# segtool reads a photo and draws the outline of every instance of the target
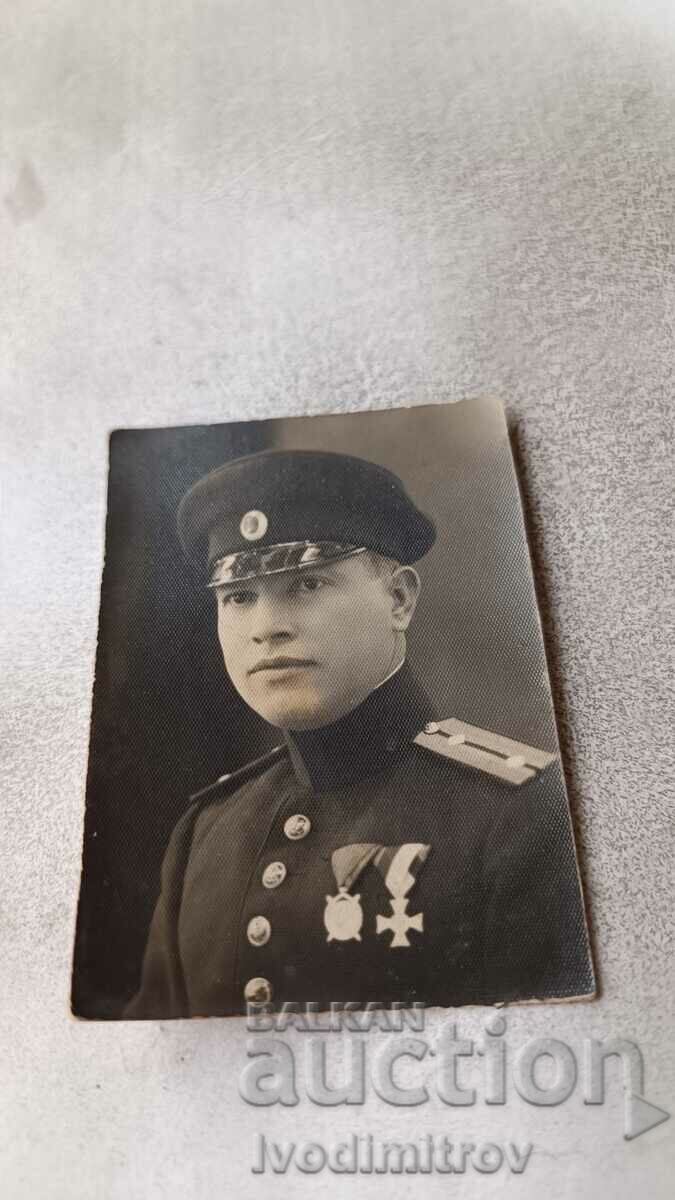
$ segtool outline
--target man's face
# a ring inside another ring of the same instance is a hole
[[[297,730],[318,728],[339,719],[358,705],[397,666],[403,656],[404,632],[414,611],[419,583],[415,570],[408,567],[378,573],[366,553],[318,567],[263,577],[217,588],[218,633],[227,672],[243,699],[268,722],[283,729]]]

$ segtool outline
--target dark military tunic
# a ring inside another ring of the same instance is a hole
[[[125,1015],[141,1018],[245,1013],[247,1000],[317,1004],[323,1010],[333,1002],[420,1002],[434,1007],[591,995],[594,987],[566,793],[557,762],[520,787],[460,764],[415,743],[414,738],[434,714],[405,666],[349,715],[330,727],[288,736],[282,748],[203,793],[176,826],[164,862],[161,893],[150,930],[140,989]],[[352,921],[353,937],[329,939],[328,898],[339,895],[334,865],[359,857],[345,847],[400,847],[411,843],[428,847],[426,858],[410,867],[415,881],[406,894],[402,944],[394,944],[392,895],[373,856],[346,891],[360,898],[361,923]]]

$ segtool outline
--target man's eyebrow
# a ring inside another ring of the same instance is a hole
[[[242,591],[252,590],[258,581],[255,577],[250,579],[244,579],[237,581],[233,581],[216,585],[213,589],[217,595],[227,595],[236,593]]]
[[[342,559],[334,562],[318,562],[305,567],[296,572],[299,577],[314,575],[318,575],[337,580],[343,579],[347,577],[348,573]]]
[[[290,583],[311,575],[329,575],[335,578],[344,578],[346,573],[342,559],[334,562],[316,562],[294,570],[274,572],[267,576],[246,578],[230,581],[215,585],[213,589],[217,595],[227,595],[239,592],[252,590],[264,583],[266,578],[275,579],[281,579],[285,577]]]

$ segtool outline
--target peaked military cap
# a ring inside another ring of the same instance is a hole
[[[314,566],[369,549],[406,564],[419,560],[435,541],[435,523],[414,504],[400,479],[388,469],[358,457],[326,451],[290,450],[268,450],[230,461],[196,482],[181,502],[178,514],[178,533],[187,556],[200,567],[206,568],[209,586]]]

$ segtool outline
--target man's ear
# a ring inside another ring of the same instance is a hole
[[[392,572],[388,582],[388,587],[392,600],[392,628],[397,631],[405,631],[408,627],[414,613],[421,589],[421,583],[418,573],[411,565],[396,567]]]

